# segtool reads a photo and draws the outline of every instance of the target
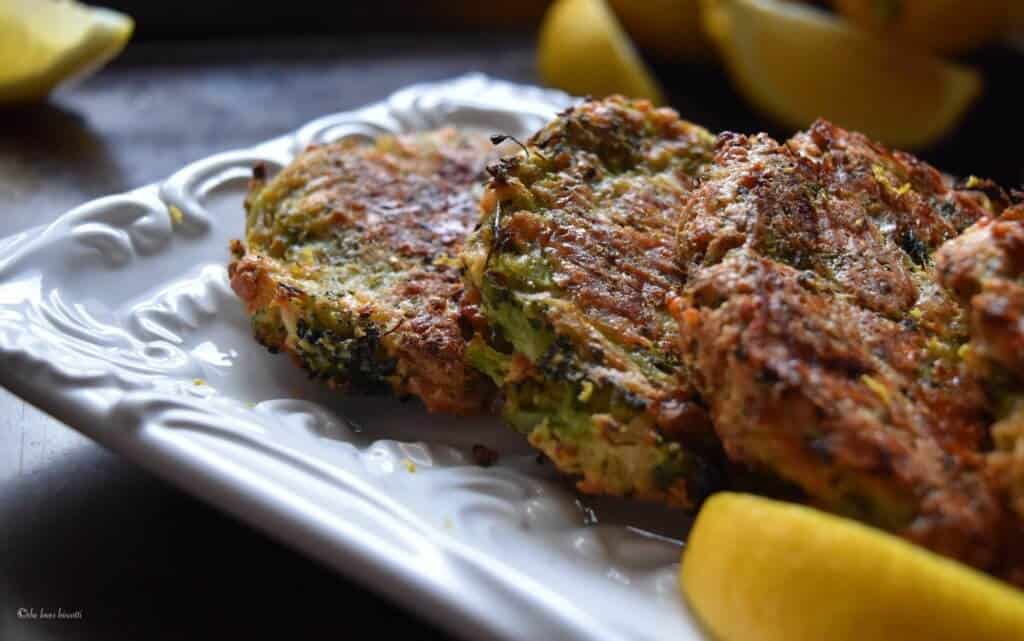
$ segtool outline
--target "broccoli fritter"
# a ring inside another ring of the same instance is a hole
[[[446,129],[418,135],[384,136],[372,142],[350,140],[308,149],[270,180],[257,167],[246,202],[246,240],[232,244],[235,257],[229,268],[232,287],[249,309],[256,339],[272,351],[284,350],[311,375],[339,388],[364,391],[385,390],[419,397],[429,410],[469,414],[486,408],[494,386],[465,362],[466,343],[460,323],[460,300],[464,290],[457,259],[465,236],[480,217],[478,207],[486,162],[493,157],[491,144],[484,136]]]
[[[964,309],[937,283],[932,255],[940,245],[992,211],[974,193],[953,189],[938,171],[908,155],[889,150],[821,120],[783,145],[766,136],[721,135],[713,162],[688,205],[679,231],[679,258],[688,282],[672,309],[680,320],[681,352],[688,374],[710,407],[713,424],[731,461],[771,472],[801,487],[809,502],[893,531],[943,554],[991,571],[1001,563],[1010,529],[1008,515],[985,473],[989,413],[984,391],[964,365],[961,348],[969,338]]]
[[[482,201],[483,218],[480,228],[467,242],[463,257],[472,291],[467,294],[467,313],[480,333],[470,346],[470,359],[502,386],[505,418],[567,473],[577,477],[580,491],[656,500],[690,508],[719,484],[718,451],[706,413],[685,378],[680,377],[676,326],[665,304],[683,280],[674,258],[677,219],[701,168],[710,160],[714,136],[668,109],[655,109],[649,102],[613,98],[592,100],[566,111],[533,136],[518,155],[506,157],[488,167],[492,177]]]
[[[959,237],[945,244],[936,255],[937,271],[941,282],[958,298],[968,311],[971,328],[971,339],[963,353],[969,367],[985,386],[996,421],[990,428],[995,448],[989,457],[990,475],[995,485],[1007,494],[1008,502],[1020,520],[1024,523],[1024,203],[1007,209],[997,218],[983,220]],[[1014,580],[1024,585],[1024,558],[1016,560]]]
[[[985,379],[1024,382],[1024,248],[1024,205],[1018,205],[1004,211],[1000,217],[984,219],[957,238],[944,245],[936,256],[937,273],[941,283],[951,291],[968,311],[972,335],[970,359]]]

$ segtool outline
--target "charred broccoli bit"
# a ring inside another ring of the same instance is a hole
[[[231,284],[250,312],[256,340],[272,351],[285,351],[312,376],[338,388],[365,391],[391,390],[399,396],[417,395],[430,410],[467,414],[489,409],[494,388],[488,379],[466,363],[461,300],[464,290],[457,259],[465,236],[477,219],[486,163],[496,155],[485,136],[447,129],[415,135],[382,137],[370,143],[350,140],[308,149],[272,179],[263,166],[256,167],[246,203],[246,239],[232,243]]]
[[[469,345],[468,359],[502,388],[504,417],[563,471],[576,477],[583,492],[638,497],[691,508],[722,483],[721,455],[701,401],[680,371],[675,324],[665,304],[682,281],[674,256],[676,226],[681,209],[703,166],[710,160],[714,138],[707,131],[647,102],[614,97],[587,101],[562,113],[526,142],[521,152],[488,165],[491,178],[482,201],[483,218],[462,253],[472,308],[487,321]]]

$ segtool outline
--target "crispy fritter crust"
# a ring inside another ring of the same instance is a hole
[[[713,136],[669,110],[653,108],[648,102],[614,98],[588,101],[563,113],[529,140],[523,153],[505,158],[488,168],[493,177],[483,200],[484,217],[480,231],[468,241],[464,257],[470,282],[477,288],[481,309],[493,332],[491,345],[511,342],[511,364],[498,375],[505,391],[505,415],[566,472],[582,477],[578,486],[583,492],[633,496],[691,506],[715,486],[710,466],[683,444],[710,435],[707,419],[686,382],[678,377],[676,326],[664,305],[683,279],[673,257],[678,213],[695,183],[697,170],[709,160]]]
[[[969,311],[972,336],[971,349],[977,366],[987,363],[1000,369],[1002,374],[1024,382],[1024,236],[1024,204],[1007,209],[999,218],[983,220],[956,239],[943,246],[936,256],[937,272],[941,283],[950,290]],[[996,376],[996,371],[978,370],[988,378]]]
[[[477,221],[484,166],[493,153],[486,137],[447,129],[428,134],[380,138],[373,143],[351,141],[311,148],[268,182],[258,169],[248,194],[246,241],[232,246],[236,258],[229,267],[232,286],[252,316],[256,338],[272,351],[285,350],[313,376],[324,379],[333,386],[363,390],[389,388],[397,394],[419,396],[429,410],[469,414],[487,407],[491,384],[464,362],[465,342],[460,325],[460,300],[463,290],[457,259],[464,238]]]
[[[722,135],[703,184],[692,196],[679,232],[679,258],[690,277],[683,296],[673,306],[681,326],[682,353],[690,375],[709,404],[715,428],[731,460],[766,469],[800,486],[811,502],[894,531],[939,552],[989,570],[1001,562],[1007,537],[1007,515],[984,473],[988,415],[985,394],[957,354],[969,335],[962,308],[936,281],[931,255],[941,244],[990,212],[976,194],[952,189],[937,171],[905,154],[891,151],[823,121],[782,145],[765,136]]]
[[[936,256],[937,272],[941,283],[948,288],[968,310],[971,328],[971,340],[964,354],[969,367],[984,383],[997,419],[990,429],[996,450],[988,457],[992,482],[1007,494],[1009,503],[1020,519],[1024,522],[1024,203],[1005,210],[999,218],[983,220],[959,237],[943,246]],[[1024,558],[1018,561],[1016,581],[1024,585]]]

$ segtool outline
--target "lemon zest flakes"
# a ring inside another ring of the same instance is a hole
[[[881,165],[876,164],[872,166],[872,171],[876,181],[885,187],[889,191],[893,193],[898,197],[901,197],[911,190],[911,186],[909,182],[904,182],[900,187],[896,188]]]
[[[594,389],[594,384],[588,380],[584,380],[582,384],[582,388],[580,392],[577,397],[579,401],[585,403],[591,399]]]
[[[411,474],[416,472],[417,468],[415,462],[408,458],[406,458],[402,461],[404,465],[406,470]]]
[[[883,402],[887,404],[891,403],[891,397],[889,389],[880,381],[869,375],[866,374],[861,377],[862,382],[874,392]]]
[[[168,209],[172,224],[179,225],[184,221],[184,215],[180,208],[174,205],[170,205]]]

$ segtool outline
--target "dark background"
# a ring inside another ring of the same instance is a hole
[[[519,0],[513,2],[466,0],[391,0],[319,2],[295,0],[291,2],[241,2],[226,0],[186,0],[172,3],[143,0],[105,1],[99,4],[127,12],[137,20],[137,38],[144,40],[168,40],[265,36],[296,36],[325,35],[374,32],[399,32],[448,31],[454,33],[482,30],[492,31],[529,30],[539,24],[548,0]]]
[[[465,35],[496,32],[532,34],[540,22],[549,0],[520,0],[513,2],[458,0],[377,0],[370,2],[339,2],[243,3],[215,0],[170,3],[124,0],[103,4],[127,11],[137,18],[137,38],[143,40],[258,38],[345,36],[366,33],[369,25],[373,31],[410,35],[426,32],[445,34],[456,43]],[[987,91],[966,116],[952,136],[919,154],[946,172],[964,176],[972,174],[991,178],[1009,187],[1024,183],[1024,131],[1019,104],[1024,54],[997,44],[960,56],[959,61],[984,69]],[[649,58],[671,102],[684,116],[713,130],[766,131],[782,139],[793,133],[755,115],[731,88],[720,68],[713,64],[674,64]]]
[[[40,105],[0,111],[0,237],[46,222],[83,201],[158,180],[186,163],[218,151],[245,146],[289,131],[317,116],[374,101],[407,84],[478,70],[515,81],[535,82],[533,32],[545,2],[523,0],[513,3],[375,1],[324,5],[296,2],[269,5],[208,0],[175,2],[108,2],[134,15],[138,32],[123,56],[98,75]],[[0,641],[155,639],[375,638],[446,639],[438,630],[140,471],[0,389]],[[1005,48],[990,47],[968,57],[987,71],[988,91],[952,138],[922,155],[949,172],[993,177],[1009,186],[1024,180],[1018,88],[1022,57]],[[750,112],[715,66],[657,64],[657,70],[673,103],[686,117],[714,129],[761,130],[788,136]],[[17,608],[83,610],[83,621],[44,622],[17,619]]]

